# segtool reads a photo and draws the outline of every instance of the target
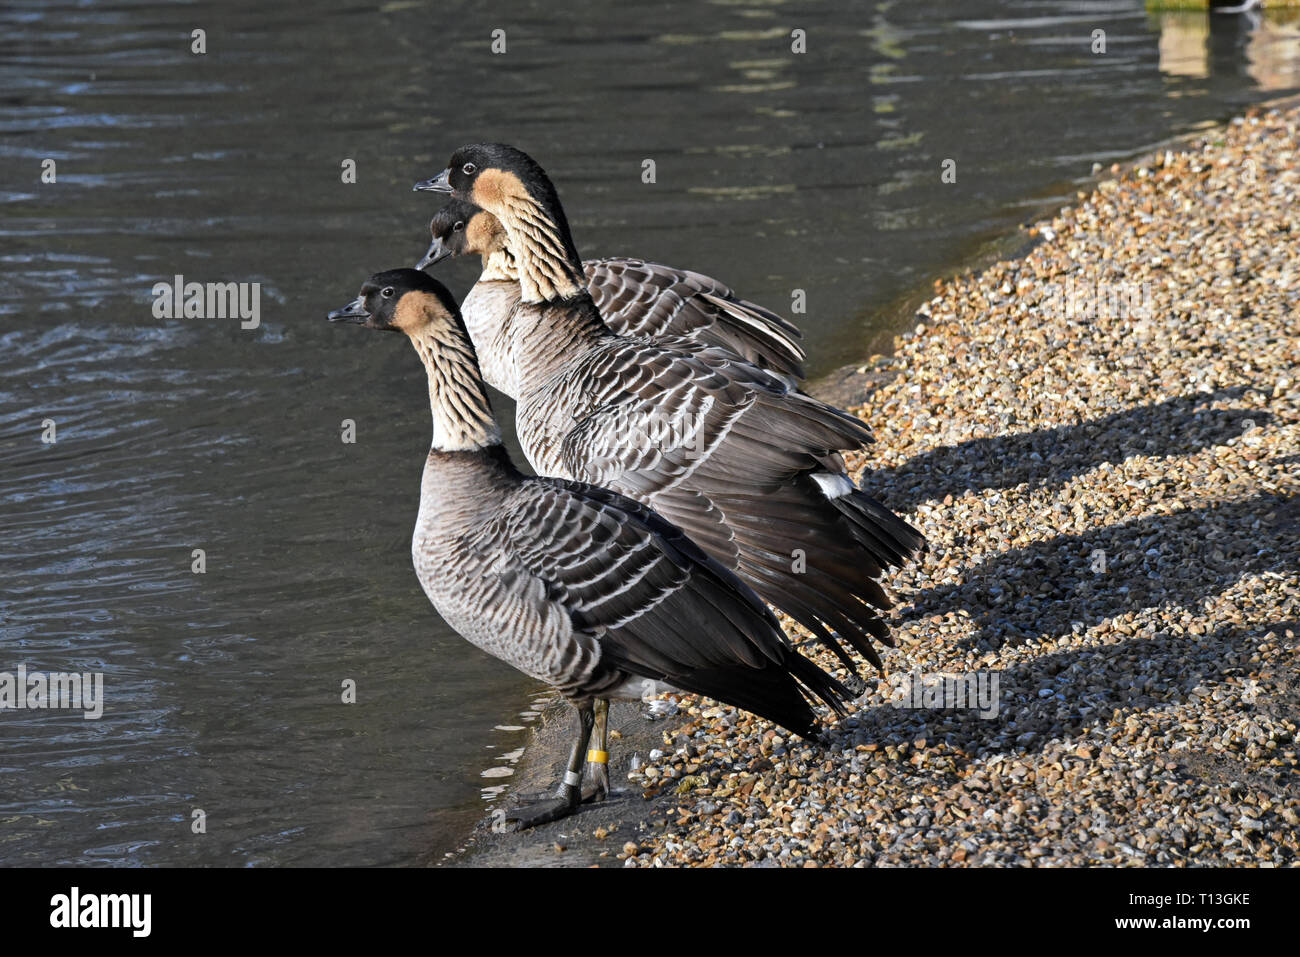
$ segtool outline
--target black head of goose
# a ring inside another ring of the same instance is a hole
[[[632,258],[607,258],[582,262],[588,291],[606,325],[618,335],[642,337],[684,337],[731,351],[746,360],[778,374],[793,387],[803,376],[802,362],[805,357],[797,327],[764,308],[740,298],[725,284],[702,274]],[[476,343],[506,321],[519,297],[518,271],[507,245],[505,230],[493,215],[462,200],[453,200],[434,215],[430,223],[431,245],[415,268],[424,269],[452,256],[479,255],[483,264],[480,279],[461,306],[468,327]]]
[[[504,451],[470,341],[452,297],[443,286],[420,271],[405,269],[372,275],[354,301],[328,318],[406,334],[426,369],[434,427],[432,447],[425,465],[412,551],[416,573],[429,599],[448,624],[476,646],[560,691],[579,711],[579,733],[557,798],[510,812],[509,818],[527,827],[571,813],[579,804],[584,757],[591,761],[597,794],[606,791],[604,708],[609,698],[639,698],[650,688],[698,693],[747,709],[806,737],[815,736],[818,722],[809,701],[820,700],[842,715],[849,691],[791,648],[759,597],[670,523],[641,504],[606,489],[562,479],[523,476]],[[586,752],[594,729],[598,733],[596,750]]]
[[[538,472],[602,484],[654,507],[771,602],[804,625],[854,670],[851,647],[880,669],[873,638],[892,645],[889,629],[877,611],[892,605],[880,582],[885,569],[907,562],[925,543],[918,531],[856,487],[846,473],[841,452],[862,449],[872,440],[868,428],[853,416],[787,388],[779,379],[732,354],[683,339],[645,340],[617,336],[605,323],[586,289],[582,265],[553,185],[535,161],[510,146],[492,144],[463,147],[452,156],[448,169],[418,187],[444,192],[493,213],[504,228],[507,248],[519,271],[520,301],[495,337],[478,345],[509,379],[507,392],[517,398],[517,430],[526,455]]]

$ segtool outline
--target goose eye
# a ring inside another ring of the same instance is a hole
[[[395,289],[390,286],[385,288],[381,291],[381,295],[385,298],[390,298],[395,294]]]
[[[461,231],[464,227],[464,222],[458,222],[454,224],[453,231]]]
[[[475,164],[471,163],[465,163],[462,168],[463,173],[466,175],[473,175],[476,170]]]

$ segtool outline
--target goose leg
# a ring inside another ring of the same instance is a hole
[[[608,699],[597,699],[594,704],[594,729],[591,748],[587,753],[587,759],[591,786],[583,791],[583,802],[604,800],[609,794],[608,750],[608,713],[610,704]]]
[[[507,812],[505,820],[517,823],[517,829],[521,830],[560,819],[573,813],[581,803],[580,789],[583,766],[595,719],[593,706],[590,701],[576,706],[579,720],[578,732],[566,770],[555,798],[523,806]]]

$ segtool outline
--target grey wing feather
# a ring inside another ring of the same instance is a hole
[[[869,429],[856,417],[786,388],[772,376],[719,350],[680,340],[622,340],[591,352],[565,374],[569,384],[580,383],[585,403],[547,392],[536,401],[564,407],[572,417],[556,441],[554,461],[565,475],[605,485],[658,509],[745,581],[806,626],[851,667],[846,644],[880,667],[871,639],[891,644],[887,627],[877,611],[892,604],[878,581],[886,568],[902,564],[924,544],[919,532],[858,489],[845,475],[842,451],[862,448],[872,440]]]
[[[632,336],[682,336],[710,345],[722,347],[759,366],[794,379],[802,379],[805,353],[798,340],[802,336],[797,327],[767,309],[737,297],[730,288],[710,277],[698,273],[634,259],[621,258],[584,262],[589,290],[606,323],[618,334]]]
[[[817,719],[808,702],[819,698],[842,715],[850,695],[847,688],[789,647],[776,620],[755,593],[687,538],[680,530],[637,502],[608,490],[562,479],[530,479],[508,498],[496,517],[476,534],[470,543],[514,589],[549,607],[536,609],[538,618],[557,609],[568,615],[574,630],[571,646],[580,647],[579,635],[597,640],[601,652],[596,666],[559,685],[574,698],[606,696],[631,676],[649,677],[753,711],[807,737],[815,733]]]
[[[509,496],[497,516],[480,531],[473,545],[481,552],[494,554],[499,568],[545,582],[544,601],[560,605],[577,630],[593,634],[608,642],[622,630],[643,631],[651,624],[658,641],[643,648],[646,667],[665,672],[733,663],[756,667],[764,656],[779,657],[782,640],[773,620],[758,598],[738,581],[734,581],[731,616],[749,625],[760,624],[749,636],[737,631],[736,623],[720,628],[718,609],[691,589],[692,579],[706,575],[714,579],[721,569],[678,530],[636,502],[606,490],[560,479],[533,479]],[[681,617],[683,603],[692,605],[693,616]]]
[[[788,388],[774,376],[740,361],[728,352],[685,339],[631,339],[589,354],[567,378],[571,382],[583,382],[585,410],[561,439],[558,454],[564,473],[580,480],[601,486],[612,485],[623,493],[643,497],[680,483],[725,440],[732,425],[761,394],[784,395]]]

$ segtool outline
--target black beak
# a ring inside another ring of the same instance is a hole
[[[363,324],[369,321],[370,317],[364,306],[363,300],[360,296],[340,309],[330,312],[327,317],[330,322],[345,322],[353,324]]]
[[[453,255],[448,248],[444,246],[441,240],[435,236],[423,258],[416,264],[414,268],[421,269],[431,266]]]
[[[431,191],[449,194],[453,192],[453,188],[449,182],[450,168],[444,170],[433,178],[419,182],[414,187],[414,191]]]

